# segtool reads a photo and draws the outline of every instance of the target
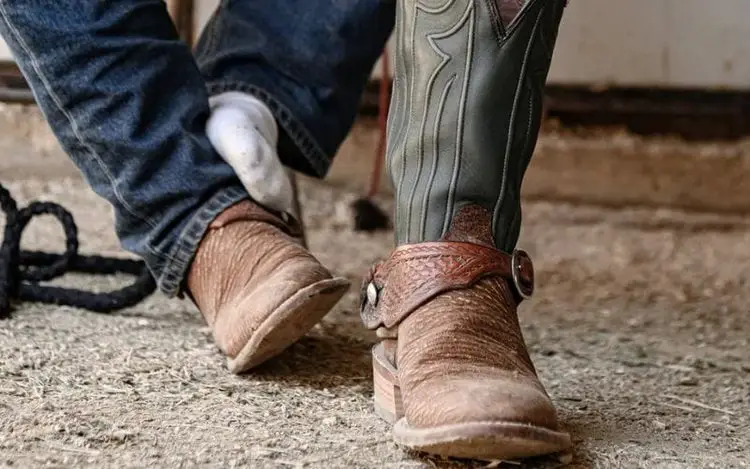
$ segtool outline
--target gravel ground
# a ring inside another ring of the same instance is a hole
[[[156,296],[121,314],[106,316],[72,309],[28,304],[17,304],[13,319],[0,322],[0,467],[349,467],[376,468],[485,467],[487,463],[452,462],[406,453],[390,442],[389,427],[372,414],[369,350],[374,338],[359,326],[356,287],[310,335],[258,372],[241,378],[229,374],[198,312],[186,302]],[[550,458],[524,463],[524,467],[730,468],[750,466],[750,321],[746,320],[750,295],[750,221],[745,218],[644,210],[616,210],[538,202],[526,204],[521,245],[535,257],[540,293],[519,312],[532,356],[576,445],[571,458]],[[324,263],[356,284],[371,263],[388,255],[392,241],[390,232],[372,235],[352,233],[348,205],[355,195],[305,180],[302,186],[311,246]],[[6,167],[0,178],[24,204],[36,198],[61,202],[73,212],[79,224],[82,250],[88,253],[120,253],[112,231],[110,210],[77,177],[18,178]],[[62,250],[60,230],[48,219],[31,224],[23,240],[26,247]],[[114,289],[128,278],[68,277],[61,283],[93,290]]]

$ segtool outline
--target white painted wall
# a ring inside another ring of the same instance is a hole
[[[549,81],[555,84],[606,86],[682,87],[750,90],[750,0],[596,0],[570,0],[562,26]],[[197,30],[202,28],[217,5],[219,0],[195,0]],[[10,54],[0,40],[0,60],[9,59]]]
[[[596,86],[645,86],[743,89],[750,90],[750,0],[595,0],[570,0],[562,25],[549,79],[549,83],[560,84]],[[201,29],[218,4],[218,0],[196,0],[196,28]],[[380,69],[378,64],[373,75],[380,75]]]
[[[550,82],[570,84],[599,85],[730,88],[750,89],[750,0],[570,0],[563,22],[550,76]]]
[[[3,61],[12,60],[12,57],[6,43],[0,39],[0,61]]]

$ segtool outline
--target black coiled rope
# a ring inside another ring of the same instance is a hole
[[[10,318],[12,301],[27,301],[76,307],[100,313],[108,313],[135,305],[153,293],[156,288],[155,282],[142,261],[95,256],[78,256],[78,231],[72,215],[60,205],[48,202],[34,202],[20,210],[8,190],[0,184],[0,207],[6,215],[6,221],[3,240],[0,250],[0,319]],[[21,251],[20,246],[22,233],[33,217],[40,215],[53,215],[61,224],[65,233],[66,243],[65,254],[54,254],[36,251]],[[44,285],[39,284],[61,276],[68,272],[107,275],[123,273],[138,277],[134,283],[119,290],[105,293],[97,293]]]

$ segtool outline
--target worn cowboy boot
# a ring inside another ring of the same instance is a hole
[[[273,213],[247,199],[227,209],[212,222],[195,256],[187,278],[188,292],[206,319],[221,350],[227,355],[229,369],[234,373],[242,373],[277,355],[308,332],[339,300],[348,289],[349,283],[346,279],[333,277],[301,244],[301,228],[294,218],[285,214]]]
[[[377,413],[394,424],[394,436],[397,442],[413,449],[449,456],[482,459],[510,459],[562,451],[571,445],[569,436],[559,430],[555,409],[539,380],[528,354],[517,319],[516,308],[521,299],[530,296],[533,290],[533,269],[530,259],[522,250],[508,254],[496,249],[489,229],[491,216],[487,210],[477,206],[466,206],[454,216],[450,230],[442,241],[405,245],[398,248],[387,261],[375,267],[365,283],[363,317],[367,328],[376,329],[382,341],[373,351],[375,406]]]
[[[509,459],[562,451],[570,446],[570,436],[560,430],[554,406],[537,377],[525,346],[516,314],[517,304],[533,292],[533,266],[526,253],[514,250],[520,227],[520,182],[533,152],[540,124],[543,89],[565,0],[405,0],[398,3],[396,73],[389,128],[388,162],[396,193],[396,237],[399,246],[387,260],[373,268],[362,286],[362,318],[367,328],[376,329],[382,342],[373,349],[376,411],[394,424],[395,441],[412,449],[450,456],[483,459]]]

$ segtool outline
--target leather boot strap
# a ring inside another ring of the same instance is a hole
[[[526,252],[518,250],[508,254],[491,247],[467,242],[428,242],[402,246],[395,250],[389,259],[373,267],[363,283],[361,294],[361,316],[365,326],[370,329],[381,327],[391,328],[397,325],[412,312],[439,294],[452,290],[469,288],[481,279],[491,276],[498,276],[507,280],[515,288],[518,302],[532,295],[534,288],[534,272],[531,260]]]
[[[267,223],[281,230],[290,236],[296,238],[301,238],[302,234],[302,229],[300,223],[292,216],[284,212],[277,212],[263,207],[249,200],[243,200],[227,209],[214,219],[209,226],[210,229],[216,229],[238,221],[255,221]]]

